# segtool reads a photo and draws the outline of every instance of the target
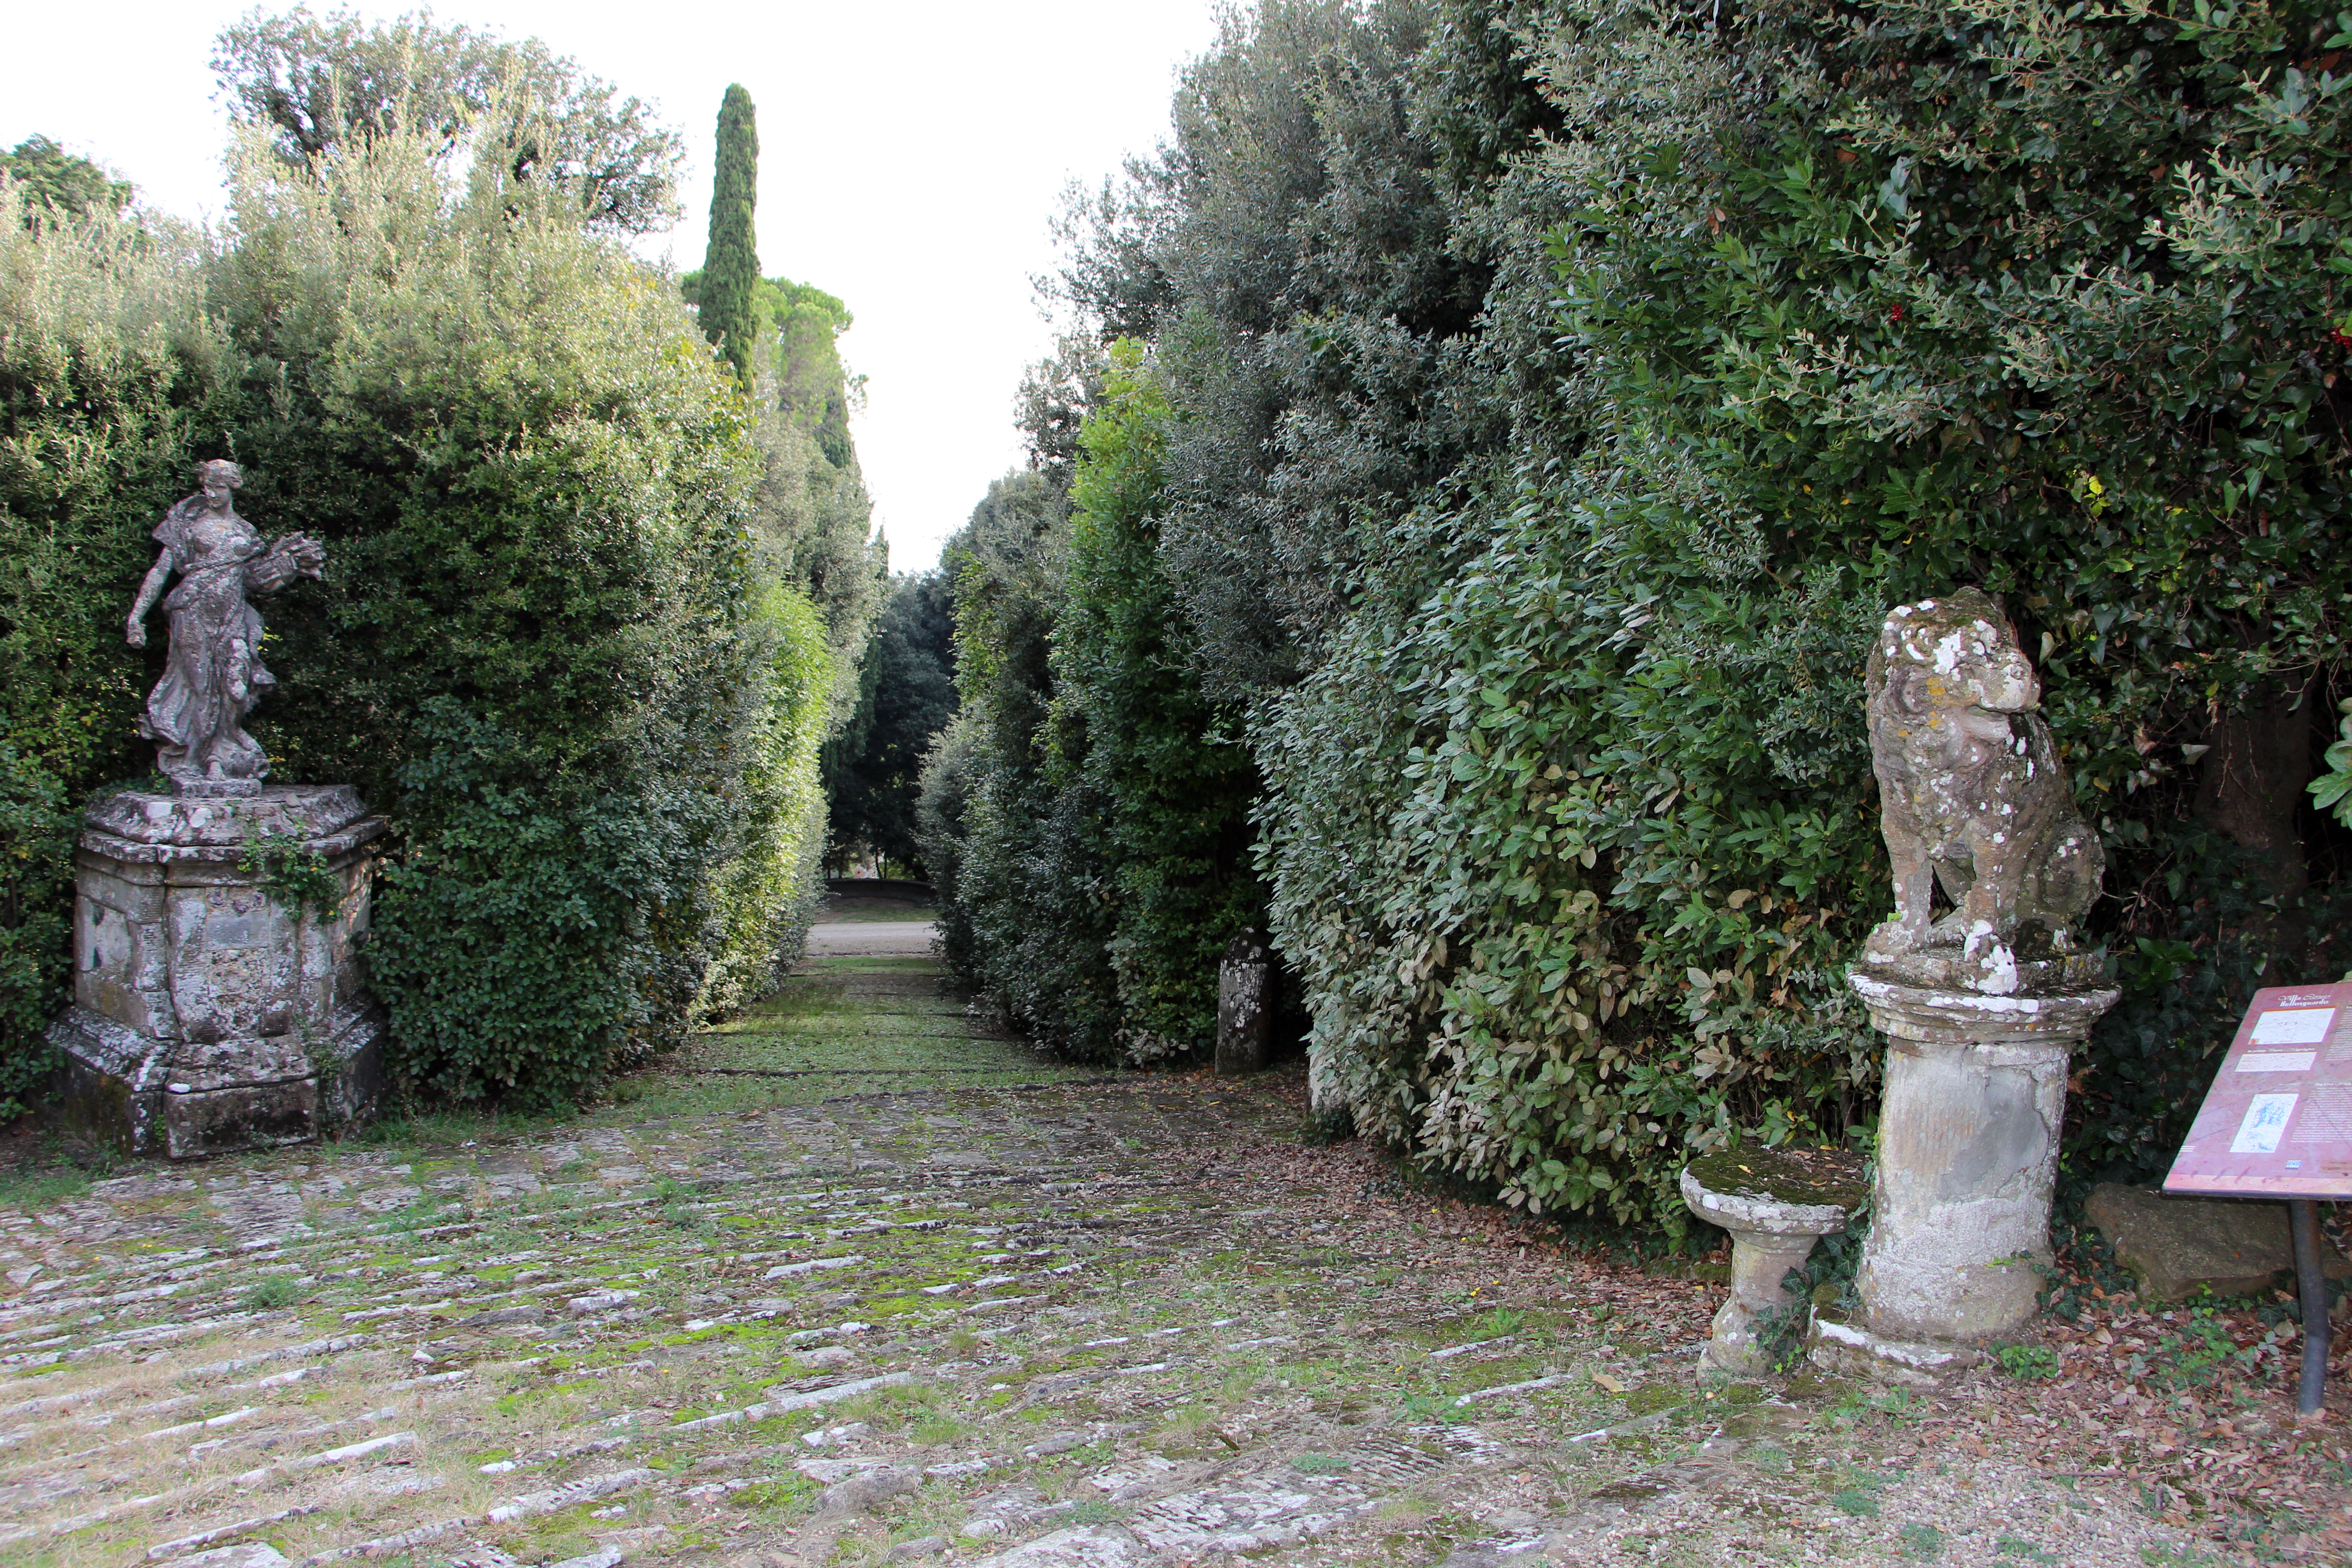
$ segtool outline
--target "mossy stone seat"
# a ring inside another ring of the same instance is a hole
[[[1758,1341],[1758,1319],[1768,1311],[1802,1310],[1804,1305],[1781,1287],[1788,1271],[1802,1267],[1821,1236],[1843,1232],[1848,1216],[1866,1196],[1862,1157],[1840,1150],[1750,1147],[1706,1157],[1685,1167],[1679,1184],[1691,1214],[1729,1232],[1733,1239],[1731,1294],[1713,1321],[1711,1339],[1700,1354],[1703,1367],[1734,1375],[1751,1376],[1769,1370]]]

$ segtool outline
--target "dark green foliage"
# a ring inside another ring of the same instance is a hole
[[[835,678],[817,610],[786,584],[808,506],[805,483],[767,506],[775,450],[836,475],[804,436],[768,443],[667,291],[562,189],[489,162],[451,170],[436,141],[385,131],[299,171],[268,154],[238,160],[234,239],[219,251],[121,220],[6,230],[0,275],[0,616],[5,904],[0,906],[0,1093],[13,1093],[40,1063],[32,1032],[64,997],[70,810],[103,782],[144,773],[150,753],[131,729],[155,659],[122,647],[122,618],[163,509],[189,489],[192,459],[229,451],[248,469],[239,505],[266,534],[299,527],[327,542],[328,578],[271,597],[265,608],[281,683],[253,718],[281,780],[352,782],[395,824],[365,960],[391,1015],[393,1066],[420,1090],[530,1105],[572,1097],[772,979],[810,890],[822,831],[814,759]]]
[[[257,10],[221,32],[211,61],[236,122],[265,132],[280,155],[298,168],[349,144],[390,135],[416,136],[446,148],[471,135],[481,156],[499,163],[507,178],[560,189],[591,226],[615,233],[640,234],[667,229],[679,216],[674,187],[684,148],[677,132],[653,121],[651,105],[625,97],[534,38],[514,44],[462,26],[442,26],[423,10],[375,24],[345,10],[320,18],[303,5],[273,16]]]
[[[42,1040],[43,1031],[70,993],[72,845],[79,825],[68,805],[66,779],[9,748],[0,748],[0,1118],[14,1119],[50,1067],[52,1054]]]
[[[1053,637],[1069,565],[1070,512],[1063,489],[1033,471],[998,479],[943,553],[943,569],[953,575],[960,710],[926,763],[919,808],[918,843],[923,863],[941,900],[944,956],[956,978],[985,994],[1013,1021],[1049,1048],[1083,1059],[1111,1059],[1118,1050],[1116,986],[1109,962],[1110,900],[1096,828],[1106,803],[1084,789],[1060,787],[1050,774],[1047,728],[1054,698]]]
[[[846,727],[825,746],[824,765],[830,855],[839,864],[854,845],[920,872],[921,854],[916,840],[916,815],[923,761],[956,710],[951,584],[939,573],[898,576],[874,628],[860,666],[860,703]]]
[[[1437,6],[1318,1],[1272,5],[1231,24],[1218,47],[1188,69],[1174,105],[1173,145],[1158,163],[1131,167],[1126,188],[1065,221],[1076,249],[1060,281],[1063,297],[1111,334],[1143,331],[1157,339],[1160,375],[1178,416],[1168,437],[1169,503],[1160,547],[1199,647],[1197,660],[1212,697],[1240,704],[1291,681],[1381,564],[1405,555],[1386,530],[1418,497],[1502,433],[1481,397],[1463,395],[1470,340],[1489,272],[1475,247],[1457,247],[1434,150],[1414,129],[1414,58],[1432,46]],[[1416,583],[1430,563],[1410,561]]]
[[[2104,1025],[2081,1077],[2069,1155],[2142,1174],[2168,1157],[2253,972],[2278,983],[2341,970],[2254,902],[2296,900],[2305,863],[2326,879],[2342,847],[2309,816],[2281,825],[2295,882],[2248,889],[2234,918],[2214,841],[2249,832],[2249,816],[2193,749],[2230,746],[2233,715],[2259,712],[2266,683],[2334,667],[2352,563],[2340,542],[2345,442],[2328,338],[2351,199],[2341,93],[2303,75],[2309,53],[2345,24],[2292,5],[2246,13],[2225,25],[2076,17],[2047,33],[2006,12],[1889,5],[1853,26],[1804,7],[1758,16],[1735,37],[1671,30],[1634,12],[1556,37],[1546,67],[1572,122],[1616,100],[1612,60],[1646,49],[1661,61],[1644,123],[1594,124],[1600,159],[1549,161],[1581,206],[1555,239],[1560,328],[1583,360],[1582,409],[1607,410],[1608,442],[1553,505],[1609,552],[1578,583],[1584,615],[1643,620],[1611,658],[1629,696],[1722,647],[1764,657],[1727,696],[1725,742],[1696,751],[1689,718],[1637,726],[1641,756],[1685,796],[1809,819],[1836,858],[1852,940],[1885,901],[1866,793],[1843,769],[1861,754],[1851,710],[1806,701],[1831,670],[1853,668],[1874,610],[1972,580],[2001,595],[2042,665],[2060,746],[2111,857],[2104,921],[2139,1000]],[[2174,980],[2221,1005],[2167,999],[2153,1016],[2141,940],[2192,951]],[[2288,810],[2308,768],[2315,702],[2288,719]],[[2231,204],[2215,197],[2247,156],[2297,171]],[[1679,883],[1695,892],[1751,833],[1726,834]],[[1798,857],[1775,880],[1807,900],[1835,883]]]
[[[768,458],[761,508],[781,540],[786,574],[816,602],[824,617],[838,672],[845,679],[856,668],[871,624],[884,599],[887,566],[880,542],[870,536],[871,506],[848,428],[850,410],[863,392],[864,377],[848,374],[836,341],[854,322],[845,302],[811,284],[762,278],[754,289],[758,341],[773,348],[759,365],[761,415],[757,435]],[[858,698],[856,688],[844,685],[835,695],[833,723],[845,721]],[[704,273],[697,269],[679,278],[680,292],[688,304],[699,306]]]
[[[1263,918],[1265,893],[1249,865],[1253,837],[1247,813],[1257,781],[1236,710],[1204,698],[1174,590],[1158,552],[1171,410],[1137,342],[1116,344],[1100,397],[1082,426],[1064,607],[1055,630],[1051,776],[1066,790],[1102,803],[1092,830],[1095,853],[1104,866],[1121,1053],[1130,1062],[1194,1055],[1214,1047],[1219,957],[1233,934]]]
[[[431,174],[381,141],[383,156],[338,164],[384,215],[373,231],[332,216],[341,203],[292,204],[263,244],[226,257],[217,289],[239,334],[267,324],[285,358],[269,424],[246,429],[247,508],[270,522],[296,518],[327,542],[334,564],[324,589],[276,616],[287,685],[257,717],[294,777],[352,779],[401,826],[369,953],[371,982],[393,1013],[394,1059],[410,1079],[446,1096],[539,1102],[582,1093],[605,1072],[678,1037],[708,986],[732,967],[772,965],[773,952],[730,952],[765,934],[721,903],[723,872],[745,859],[774,868],[746,897],[772,904],[789,896],[792,821],[769,760],[794,744],[779,725],[801,697],[769,681],[792,623],[761,600],[754,455],[740,409],[696,353],[680,357],[685,321],[625,256],[557,216],[522,225],[468,202],[405,221]],[[351,250],[373,243],[409,259],[390,279],[353,297]],[[428,308],[445,324],[437,333],[344,335],[347,320],[394,321]],[[536,291],[562,277],[568,310],[538,310]]]
[[[720,346],[739,379],[748,386],[753,379],[753,350],[760,330],[757,293],[761,282],[753,223],[757,195],[757,139],[752,102],[747,91],[739,83],[727,89],[718,120],[716,157],[706,257],[700,278],[698,315],[707,340]]]
[[[2251,987],[2340,973],[2344,834],[2301,803],[2336,710],[2352,560],[2342,542],[2352,165],[2341,62],[2352,20],[2309,5],[2126,16],[2029,5],[1507,4],[1265,5],[1188,74],[1170,153],[1074,211],[1063,293],[1109,335],[1145,331],[1168,403],[1156,577],[1128,574],[1108,596],[1141,615],[1171,583],[1202,692],[1248,707],[1276,932],[1308,989],[1318,1075],[1362,1127],[1527,1205],[1683,1226],[1673,1175],[1689,1155],[1744,1137],[1867,1136],[1880,1047],[1848,999],[1841,972],[1889,901],[1860,706],[1863,651],[1889,605],[1976,583],[2000,597],[2044,672],[2051,721],[2112,870],[2094,923],[2116,953],[2126,992],[2077,1073],[2067,1157],[2081,1173],[2144,1174],[2170,1151]],[[1118,645],[1100,616],[1057,631],[1049,690],[1056,716],[1080,710],[1074,674]],[[1076,762],[1105,821],[1150,795]],[[1182,699],[1137,686],[1129,723]]]
[[[133,194],[131,183],[111,179],[97,163],[68,153],[47,137],[34,134],[0,156],[0,174],[23,184],[19,198],[26,202],[21,221],[32,223],[46,217],[80,217],[117,212],[129,203]]]
[[[147,532],[173,501],[190,491],[193,459],[214,455],[233,411],[236,359],[215,324],[202,321],[181,235],[140,226],[102,204],[74,226],[0,220],[0,1117],[11,1116],[48,1063],[41,1034],[70,993],[72,849],[81,804],[103,784],[145,776],[153,752],[132,733],[161,646],[143,655],[124,645],[124,616],[154,550]]]
[[[676,921],[693,920],[701,857],[692,851],[720,828],[721,803],[664,780],[543,773],[549,745],[488,724],[452,699],[431,699],[415,724],[416,756],[395,777],[412,845],[384,876],[369,960],[371,981],[394,1012],[396,1058],[409,1079],[438,1098],[541,1104],[582,1095],[607,1071],[677,1037],[700,975]]]
[[[781,279],[762,279],[756,290],[755,310],[761,322],[774,332],[779,406],[797,426],[814,435],[828,459],[840,468],[854,460],[847,420],[853,402],[862,390],[864,377],[850,377],[840,356],[838,340],[855,322],[844,301],[811,285]]]
[[[1075,354],[1033,374],[1028,402],[1048,437],[1066,427],[1075,393],[1087,397],[1074,458],[1002,483],[950,550],[967,709],[926,777],[925,840],[953,869],[940,879],[950,964],[1034,1034],[1072,1056],[1139,1063],[1194,1055],[1213,1047],[1219,957],[1234,931],[1263,918],[1265,891],[1251,868],[1248,807],[1256,783],[1238,711],[1204,697],[1189,634],[1159,550],[1172,412],[1140,342],[1128,340],[1104,358]],[[1071,506],[1065,532],[1057,497],[1066,477]]]

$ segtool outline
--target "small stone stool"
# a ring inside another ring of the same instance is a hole
[[[1737,1376],[1753,1376],[1771,1370],[1758,1338],[1758,1319],[1769,1310],[1805,1310],[1808,1304],[1791,1296],[1781,1285],[1787,1272],[1802,1267],[1821,1236],[1843,1232],[1848,1215],[1866,1196],[1861,1157],[1840,1151],[1753,1147],[1707,1157],[1685,1168],[1679,1183],[1690,1213],[1731,1233],[1733,1240],[1731,1295],[1713,1320],[1710,1342],[1701,1350],[1701,1367]]]

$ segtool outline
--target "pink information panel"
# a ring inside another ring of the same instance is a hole
[[[2265,989],[2258,992],[2164,1184],[2166,1192],[2303,1198],[2352,1196],[2352,983],[2331,985]]]

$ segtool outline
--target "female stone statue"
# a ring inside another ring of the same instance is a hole
[[[268,770],[268,754],[242,728],[242,720],[274,679],[261,662],[262,621],[247,601],[248,593],[272,593],[301,576],[321,577],[325,557],[323,546],[301,533],[285,535],[268,546],[234,510],[232,493],[244,476],[236,463],[216,459],[198,466],[201,492],[177,502],[153,531],[162,551],[142,583],[128,620],[127,639],[131,647],[146,646],[145,618],[175,570],[181,581],[162,602],[169,616],[169,665],[150,696],[140,732],[158,742],[158,764],[183,795],[239,796],[257,793]]]

